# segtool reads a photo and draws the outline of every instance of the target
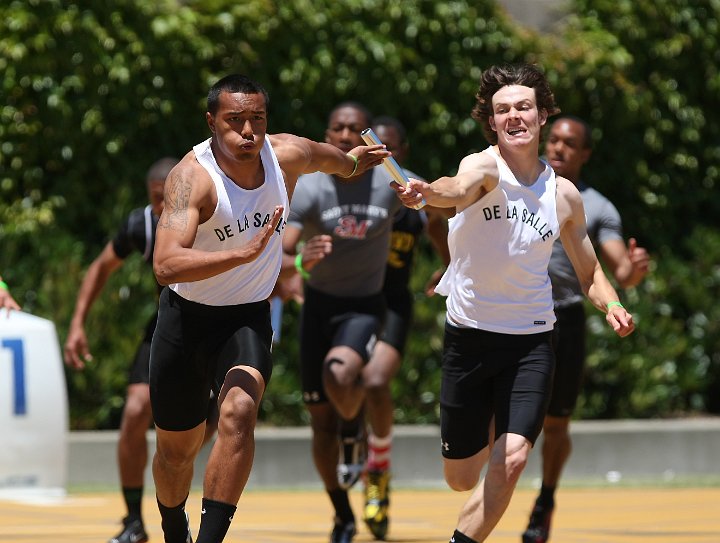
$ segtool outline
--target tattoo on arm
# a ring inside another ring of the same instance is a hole
[[[157,226],[160,227],[174,230],[182,232],[186,231],[188,223],[188,211],[191,189],[191,183],[184,175],[179,173],[169,180],[169,185],[165,191],[165,197],[163,219]]]

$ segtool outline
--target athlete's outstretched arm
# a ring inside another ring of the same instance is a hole
[[[442,208],[449,208],[454,207],[460,212],[474,203],[497,185],[499,175],[495,160],[485,153],[475,153],[466,157],[460,162],[457,175],[442,177],[430,183],[414,179],[405,188],[393,183],[395,189],[404,205],[408,207],[413,207],[417,205],[424,199],[427,205]]]
[[[300,175],[319,171],[330,174],[335,174],[342,178],[349,178],[357,176],[382,163],[383,159],[392,154],[381,145],[369,146],[359,146],[346,153],[331,144],[318,142],[291,134],[276,134],[271,136],[271,142],[276,152],[280,166],[285,175],[286,184],[290,197]]]

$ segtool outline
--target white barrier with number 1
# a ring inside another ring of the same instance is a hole
[[[5,310],[0,310],[0,428],[2,445],[0,449],[0,496],[10,498],[29,493],[35,495],[64,495],[67,481],[68,453],[68,404],[65,377],[56,330],[53,322],[23,312],[13,311],[8,316]]]

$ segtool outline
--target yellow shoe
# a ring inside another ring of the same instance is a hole
[[[387,534],[389,520],[388,515],[389,501],[390,473],[387,471],[368,471],[367,476],[365,492],[366,501],[363,515],[363,519],[370,531],[377,540],[384,540]]]

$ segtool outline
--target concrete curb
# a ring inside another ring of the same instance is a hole
[[[720,479],[720,467],[717,460],[720,453],[720,417],[664,420],[580,421],[572,423],[573,453],[564,471],[563,483],[634,481],[656,483],[690,480],[711,482]],[[313,488],[321,486],[310,455],[310,429],[306,427],[280,428],[257,428],[255,462],[247,488]],[[396,426],[394,432],[393,459],[393,485],[400,487],[444,487],[440,449],[439,427],[434,426]],[[117,487],[116,447],[118,434],[114,431],[70,432],[69,445],[68,487]],[[540,454],[541,437],[522,477],[521,484],[536,484],[540,474]],[[193,486],[200,488],[209,450],[206,446],[197,460]],[[150,459],[154,451],[154,432],[150,431],[148,437]],[[149,465],[146,471],[146,486],[154,486]]]

